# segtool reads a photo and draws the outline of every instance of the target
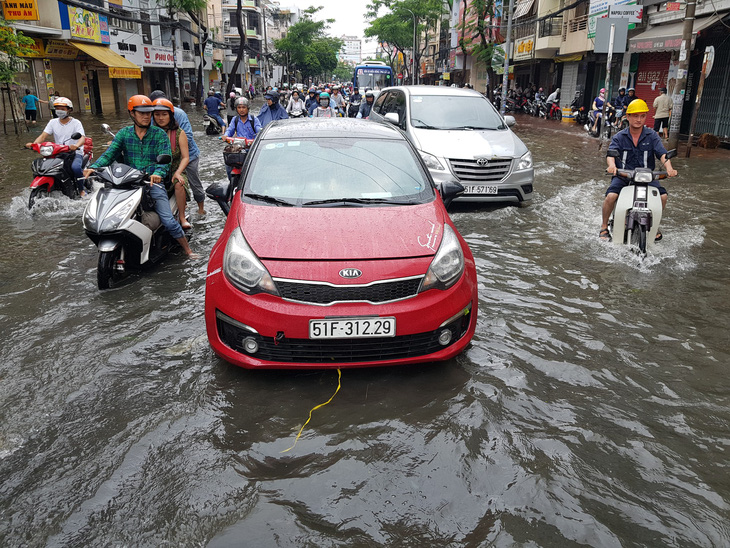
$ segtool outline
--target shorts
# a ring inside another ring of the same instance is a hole
[[[619,194],[624,187],[628,186],[628,182],[622,178],[616,177],[612,177],[611,183],[606,192],[606,196],[610,193],[614,193]],[[659,189],[660,195],[664,195],[668,194],[665,188],[660,185],[657,181],[653,181],[648,185]]]
[[[669,116],[665,118],[655,118],[654,125],[654,131],[658,132],[664,128],[668,127],[669,120]]]
[[[26,121],[36,121],[37,117],[37,110],[25,110],[25,117]]]

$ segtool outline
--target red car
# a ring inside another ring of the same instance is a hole
[[[475,332],[477,309],[477,286],[475,262],[467,245],[450,220],[445,207],[464,188],[454,181],[436,188],[418,154],[401,132],[389,125],[353,119],[305,119],[271,123],[260,134],[248,154],[223,232],[211,252],[206,283],[205,312],[207,333],[212,348],[222,359],[246,368],[339,368],[410,364],[446,360],[462,352]]]

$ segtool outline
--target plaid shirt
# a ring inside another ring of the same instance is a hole
[[[154,165],[155,169],[152,175],[158,175],[164,178],[168,172],[168,165],[156,164],[156,157],[161,154],[171,154],[170,142],[164,130],[155,126],[149,126],[143,140],[138,138],[133,125],[122,128],[116,135],[112,143],[105,152],[91,167],[96,168],[108,166],[121,154],[125,163],[134,168],[149,173],[149,168]]]

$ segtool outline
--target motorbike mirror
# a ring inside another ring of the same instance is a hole
[[[505,122],[509,128],[510,127],[516,125],[516,120],[513,116],[509,115],[505,115],[504,118]]]
[[[167,154],[162,154],[157,156],[156,160],[157,164],[170,164],[172,160],[172,159],[171,155]]]
[[[676,157],[677,153],[677,150],[675,149],[671,149],[673,150],[668,151],[666,155],[666,159],[670,159]]]
[[[448,208],[452,201],[460,194],[464,193],[465,189],[462,184],[456,181],[445,181],[439,185],[439,191],[443,202],[446,208]]]
[[[611,157],[616,158],[620,157],[620,152],[616,149],[608,149],[606,155],[608,156],[606,157]]]
[[[111,129],[111,128],[108,124],[104,123],[102,125],[102,129],[107,133],[113,136],[114,136],[114,134]]]
[[[82,137],[81,133],[77,132],[76,132],[71,135],[71,137],[72,139],[77,140],[81,138]]]

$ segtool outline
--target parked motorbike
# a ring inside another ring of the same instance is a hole
[[[571,101],[570,107],[574,120],[578,125],[583,126],[588,122],[588,113],[586,107],[582,103],[582,93],[579,91],[577,91],[572,102]]]
[[[203,117],[203,124],[207,135],[217,135],[222,133],[223,129],[217,119],[205,113]]]
[[[242,138],[232,138],[226,137],[225,140],[229,143],[224,149],[223,153],[224,159],[224,163],[232,169],[229,182],[223,183],[216,183],[209,185],[206,191],[206,195],[217,203],[226,217],[230,210],[230,205],[232,201],[245,160],[251,145],[255,140]]]
[[[551,102],[553,103],[548,103],[549,107],[546,117],[548,119],[553,119],[558,121],[562,121],[562,110],[557,102]]]
[[[662,215],[662,205],[659,190],[655,187],[648,185],[653,181],[667,178],[667,171],[655,171],[645,168],[637,168],[633,170],[619,169],[617,175],[630,183],[621,190],[608,224],[612,237],[612,243],[619,246],[628,245],[631,250],[644,257],[654,244],[656,236]],[[609,149],[606,155],[616,158],[620,157],[620,151],[613,149]],[[670,159],[676,156],[676,148],[667,153],[666,158]]]
[[[177,243],[166,230],[154,209],[154,205],[145,190],[149,174],[121,163],[114,162],[109,166],[99,169],[91,178],[102,182],[104,186],[93,195],[83,214],[83,224],[86,234],[98,247],[97,281],[99,289],[106,289],[121,281],[133,270],[138,270],[160,262]],[[172,156],[166,154],[156,157],[157,164],[169,164]],[[173,215],[177,216],[177,206],[174,193],[169,201]]]
[[[33,143],[30,148],[42,156],[32,161],[31,167],[34,178],[30,185],[31,191],[27,208],[32,209],[38,199],[49,195],[52,191],[59,190],[65,195],[73,199],[79,197],[79,193],[75,176],[71,168],[76,152],[69,149],[69,145],[50,142]],[[88,164],[93,155],[93,140],[87,136],[84,146],[82,169]],[[70,137],[75,141],[81,138],[81,134],[77,132]],[[88,190],[92,189],[90,183],[86,180],[85,185]]]

